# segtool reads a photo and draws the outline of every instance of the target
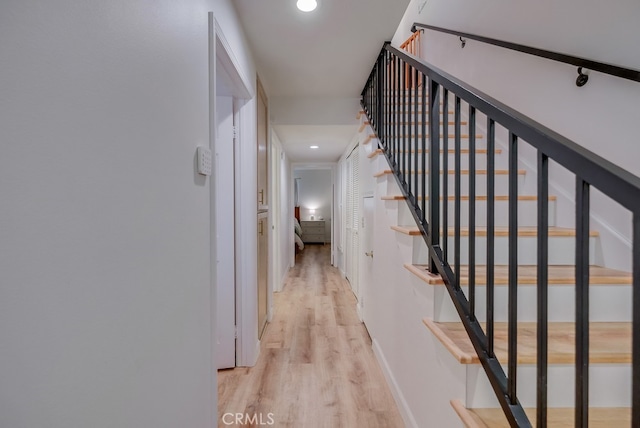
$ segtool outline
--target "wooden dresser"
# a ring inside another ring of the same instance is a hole
[[[315,220],[313,221],[300,221],[302,232],[302,239],[304,243],[320,243],[325,244],[326,240],[325,235],[325,220]]]

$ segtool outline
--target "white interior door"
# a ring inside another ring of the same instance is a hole
[[[358,302],[358,308],[362,321],[366,322],[367,318],[366,303],[367,289],[368,285],[372,283],[373,279],[373,263],[374,253],[373,249],[374,219],[374,199],[373,195],[368,195],[363,198],[363,213],[360,231],[361,247],[360,260],[362,260],[359,278],[360,280],[359,290],[360,294]]]
[[[359,242],[360,194],[359,171],[359,150],[357,146],[347,158],[347,178],[346,205],[347,207],[345,215],[346,219],[346,276],[356,297],[359,298],[360,294],[358,289],[359,283]]]
[[[216,101],[216,114],[217,126],[216,133],[214,183],[216,187],[216,210],[215,214],[216,228],[217,258],[217,288],[218,292],[217,301],[217,369],[235,367],[236,361],[235,280],[235,218],[234,189],[233,185],[234,167],[233,98],[229,96],[217,96]]]

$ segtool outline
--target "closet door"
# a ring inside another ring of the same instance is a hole
[[[258,316],[258,332],[259,338],[261,338],[267,321],[267,310],[268,300],[267,298],[268,286],[268,214],[269,213],[265,212],[258,215],[258,270],[257,274]]]
[[[258,79],[257,88],[258,86],[257,107],[257,189],[258,193],[257,196],[258,212],[264,211],[268,209],[268,197],[267,193],[268,189],[268,121],[267,98]]]
[[[359,280],[358,262],[359,258],[359,239],[360,195],[359,170],[359,149],[357,146],[347,158],[347,174],[346,203],[347,207],[345,215],[346,219],[346,276],[356,297],[360,297],[358,288]]]

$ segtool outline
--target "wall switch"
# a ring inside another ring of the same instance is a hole
[[[211,150],[203,146],[197,147],[197,172],[202,175],[210,176],[212,171],[212,155]]]

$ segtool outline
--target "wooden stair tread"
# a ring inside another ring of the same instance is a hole
[[[423,121],[417,121],[419,122],[414,121],[404,122],[399,122],[395,121],[394,124],[405,125],[417,125],[415,124],[421,125]],[[448,121],[447,124],[453,126],[455,126],[455,121]],[[466,121],[462,121],[461,120],[460,125],[465,126],[468,124]],[[428,120],[425,124],[429,124]],[[440,121],[440,125],[444,122]]]
[[[535,195],[518,195],[517,199],[520,201],[537,201],[538,197]],[[381,200],[407,200],[403,195],[386,195],[381,197]],[[508,201],[510,196],[506,195],[496,195],[494,198],[495,201]],[[487,195],[476,195],[476,201],[487,201],[488,197]],[[469,201],[469,195],[461,195],[460,197],[461,201]],[[549,196],[549,201],[556,201],[557,197],[554,195]],[[449,201],[455,201],[455,196],[451,195],[447,197]],[[425,200],[429,200],[428,195]],[[442,195],[439,200],[443,200]],[[417,199],[421,200],[422,196]]]
[[[575,237],[576,234],[575,229],[555,226],[550,226],[548,229],[548,237]],[[522,227],[518,227],[518,237],[537,237],[537,227],[533,226],[524,226]],[[420,232],[417,226],[391,226],[392,229],[408,235],[420,235]],[[505,226],[498,227],[495,227],[495,237],[504,237],[509,236],[509,228]],[[481,227],[476,227],[476,237],[483,237],[487,235],[487,228],[483,226]],[[469,227],[460,227],[460,235],[464,237],[469,236]],[[451,227],[448,230],[448,236],[454,236],[455,232],[455,228]],[[598,231],[591,230],[590,233],[591,238],[599,236]]]
[[[385,175],[389,175],[393,174],[393,171],[388,168],[373,175],[376,179]],[[503,169],[495,169],[495,175],[508,175],[510,171]],[[487,175],[488,170],[484,169],[476,169],[476,175]],[[466,169],[464,170],[460,170],[460,175],[469,175],[470,170]],[[518,169],[518,175],[526,175],[526,170],[522,169]],[[454,175],[456,171],[452,170],[448,170],[448,175]],[[422,174],[422,170],[418,170],[417,173]],[[416,171],[411,170],[411,174],[414,174]],[[440,173],[442,176],[443,172],[441,169]],[[426,174],[430,173],[426,170]]]
[[[595,265],[591,265],[589,279],[591,285],[632,285],[632,273]],[[575,265],[548,265],[548,285],[575,285]],[[430,285],[445,285],[441,277],[428,271],[427,265],[411,264],[404,264],[405,268]],[[537,285],[537,265],[518,265],[518,285]],[[504,286],[508,285],[508,265],[496,265],[494,271],[494,285]],[[476,266],[476,285],[481,286],[486,285],[486,265]],[[468,285],[468,266],[464,264],[461,268],[461,275],[460,279],[461,285]]]
[[[383,150],[381,149],[377,149],[373,151],[367,156],[367,157],[371,159],[383,153]]]
[[[458,400],[452,400],[451,404],[463,423],[468,428],[509,428],[510,426],[501,408],[490,408],[468,409]],[[596,428],[626,427],[631,426],[631,408],[626,407],[616,408],[605,408],[589,407],[589,427]],[[573,428],[575,424],[574,420],[575,412],[574,408],[548,408],[547,422],[548,426]],[[536,409],[526,408],[524,409],[533,427],[536,425]]]
[[[631,363],[632,356],[631,347],[632,324],[624,322],[590,322],[590,346],[589,361],[593,364],[624,364]],[[423,322],[429,329],[461,364],[479,364],[479,360],[465,329],[461,322],[448,322],[442,323],[436,322],[429,318],[425,318]],[[575,364],[575,323],[567,322],[549,322],[548,327],[548,364]],[[537,322],[523,322],[518,324],[518,364],[536,364]],[[496,356],[501,363],[506,364],[508,360],[507,345],[507,322],[494,323],[494,349]]]
[[[399,138],[403,138],[407,137],[412,138],[422,138],[422,134],[414,135],[416,134],[406,135],[402,135],[389,136],[391,140],[392,139],[391,137]],[[449,140],[451,140],[455,139],[455,134],[448,134],[447,136]],[[460,137],[462,139],[467,139],[469,138],[469,134],[461,134]],[[482,139],[484,138],[482,134],[476,134],[476,139]],[[425,134],[425,138],[429,138],[429,134]],[[444,137],[442,136],[444,135],[440,134],[440,138]]]
[[[383,170],[374,174],[374,178],[377,178],[382,177],[386,175],[392,174],[392,171],[390,170]]]
[[[421,149],[415,150],[414,149],[405,151],[400,149],[400,153],[416,153],[420,154],[424,151]],[[481,154],[487,154],[488,150],[486,149],[476,148],[476,155]],[[460,154],[470,154],[470,150],[465,148],[460,150]],[[448,154],[455,154],[455,149],[448,149]],[[502,154],[502,149],[495,149],[495,154]],[[428,153],[431,151],[427,148],[424,152]],[[442,154],[444,153],[444,149],[440,149],[440,153]]]
[[[391,229],[400,233],[407,235],[413,236],[417,236],[421,235],[421,234],[420,230],[416,227],[408,226],[391,226]]]
[[[356,119],[358,120],[366,113],[362,110],[360,110],[357,114]]]

